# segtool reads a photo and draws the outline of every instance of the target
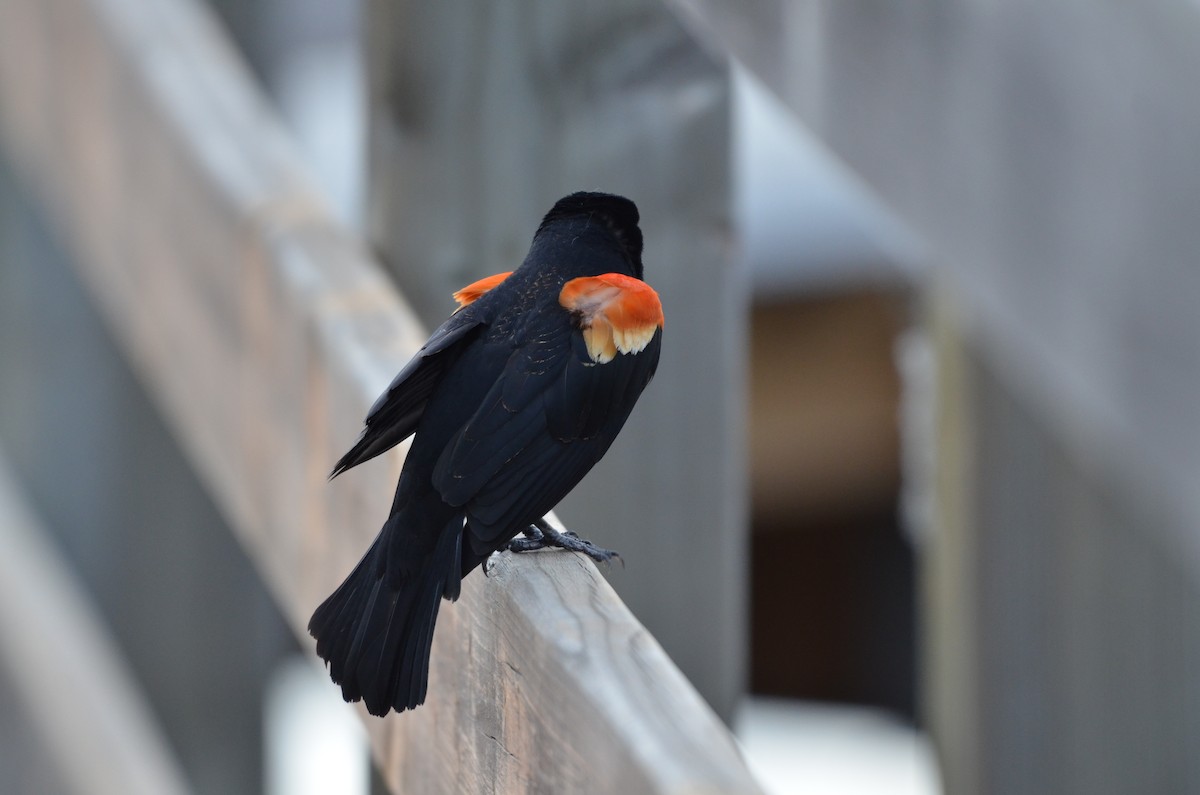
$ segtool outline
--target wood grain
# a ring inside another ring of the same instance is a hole
[[[312,607],[350,570],[384,517],[400,462],[397,453],[328,485],[328,466],[355,436],[368,405],[424,338],[420,325],[373,261],[334,223],[306,179],[289,142],[215,24],[200,5],[182,0],[10,0],[0,6],[0,141],[69,241],[85,282],[209,490],[231,521],[301,640]],[[364,716],[385,778],[397,792],[496,791],[757,792],[726,730],[590,564],[569,554],[544,553],[517,559],[501,558],[491,578],[471,577],[458,604],[444,607],[434,650],[429,702],[416,712],[380,720]]]

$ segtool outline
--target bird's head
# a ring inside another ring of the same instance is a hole
[[[638,225],[639,215],[636,205],[630,200],[618,195],[594,192],[576,192],[559,200],[545,216],[538,229],[538,236],[549,230],[573,225],[590,228],[606,234],[628,264],[632,275],[639,279],[643,278],[642,250],[643,246],[643,236]]]

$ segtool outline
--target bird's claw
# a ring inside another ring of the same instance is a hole
[[[624,566],[623,558],[615,551],[602,548],[580,537],[572,531],[558,532],[542,518],[524,530],[524,537],[511,540],[506,548],[510,551],[516,553],[533,551],[549,548],[558,548],[584,554],[598,563],[610,564],[614,558]]]

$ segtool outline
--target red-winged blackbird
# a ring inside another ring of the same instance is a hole
[[[388,518],[369,550],[340,587],[314,612],[308,627],[346,701],[362,700],[373,715],[413,708],[425,701],[432,636],[441,597],[457,599],[462,578],[497,551],[560,546],[606,560],[615,554],[554,530],[542,519],[605,454],[655,370],[660,356],[663,316],[658,296],[643,280],[642,239],[636,205],[621,196],[578,192],[557,202],[540,224],[524,263],[514,272],[483,279],[454,294],[462,307],[440,326],[369,411],[361,438],[334,468],[331,478],[388,450],[415,432]]]

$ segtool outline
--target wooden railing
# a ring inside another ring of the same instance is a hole
[[[210,16],[189,0],[8,0],[0,5],[0,143],[69,241],[83,280],[215,500],[221,505],[291,625],[310,648],[304,626],[311,610],[353,565],[385,513],[400,457],[327,485],[324,474],[356,431],[369,403],[424,338],[410,310],[360,244],[330,219],[285,135]],[[396,792],[491,791],[757,792],[728,732],[588,561],[564,553],[500,559],[490,578],[468,577],[460,603],[443,611],[433,651],[430,703],[412,713],[380,720],[363,715],[383,777]]]

